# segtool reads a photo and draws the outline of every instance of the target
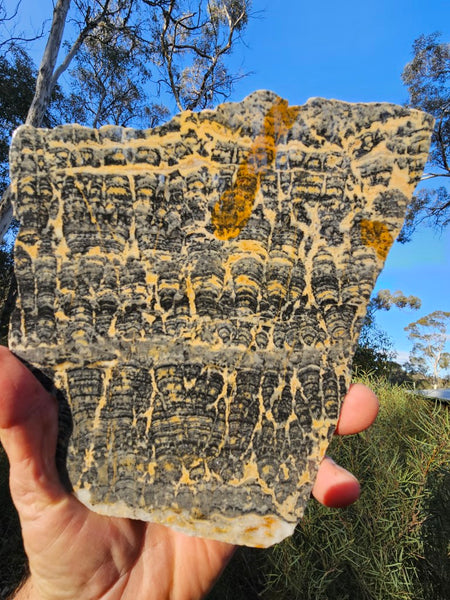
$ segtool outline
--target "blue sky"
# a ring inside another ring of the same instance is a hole
[[[244,37],[245,44],[232,57],[232,66],[253,73],[238,83],[230,100],[239,100],[256,89],[270,89],[289,100],[290,104],[303,104],[309,97],[320,96],[354,102],[388,101],[403,104],[407,99],[407,92],[401,81],[402,68],[412,57],[412,43],[419,35],[440,31],[444,41],[450,41],[450,0],[376,0],[369,2],[362,0],[285,0],[278,2],[266,0],[254,0],[253,9],[256,14],[250,22]],[[406,358],[411,346],[403,330],[408,323],[435,310],[450,310],[450,228],[441,233],[422,227],[415,235],[412,242],[406,245],[394,244],[375,289],[401,290],[405,293],[419,296],[422,300],[422,308],[418,311],[393,310],[378,315],[378,323],[392,337],[400,359]],[[21,21],[24,30],[39,26],[41,19],[51,17],[52,0],[22,0]],[[8,0],[5,5],[12,6],[17,2]]]

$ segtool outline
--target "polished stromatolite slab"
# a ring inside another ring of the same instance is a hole
[[[94,130],[71,125],[48,130],[21,127],[15,134],[10,154],[15,216],[21,222],[15,250],[19,298],[10,331],[10,347],[53,380],[70,405],[73,426],[66,465],[75,494],[86,504],[101,513],[159,521],[189,533],[243,544],[267,546],[290,534],[301,516],[349,384],[352,356],[371,291],[390,247],[402,225],[406,207],[426,161],[433,122],[427,114],[388,104],[353,104],[317,99],[293,108],[272,92],[256,92],[240,103],[220,105],[215,111],[183,112],[164,125],[145,131],[111,127]]]

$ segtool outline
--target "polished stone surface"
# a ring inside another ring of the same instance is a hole
[[[427,114],[388,104],[352,104],[313,98],[303,106],[292,106],[271,92],[259,91],[240,102],[197,113],[186,112],[147,132],[110,126],[96,131],[71,124],[50,130],[21,127],[13,138],[11,159],[14,212],[21,225],[15,251],[19,297],[10,332],[10,347],[53,380],[71,409],[72,427],[66,464],[73,490],[80,500],[97,512],[161,522],[191,534],[256,546],[268,546],[291,534],[308,500],[318,468],[336,424],[341,403],[350,382],[352,357],[371,291],[391,245],[400,231],[408,201],[419,179],[427,157],[433,121]]]

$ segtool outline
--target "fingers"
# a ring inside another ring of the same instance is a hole
[[[325,506],[337,508],[346,506],[356,501],[360,494],[360,487],[356,478],[349,472],[335,463],[329,457],[325,457],[320,466],[312,492],[313,496]],[[379,403],[375,394],[368,388],[361,384],[353,384],[344,400],[335,432],[341,435],[353,434],[364,430],[374,422],[379,409]]]
[[[336,429],[336,433],[342,435],[354,434],[362,431],[367,428],[374,422],[379,410],[379,403],[375,394],[368,388],[362,384],[357,383],[351,385],[342,405],[339,420]]]
[[[35,509],[59,499],[66,494],[60,482],[55,462],[55,453],[58,429],[57,408],[56,400],[45,390],[26,367],[6,348],[0,346],[0,440],[8,456],[10,464],[10,483],[12,495],[18,509],[24,507]]]
[[[320,502],[326,506],[334,508],[342,508],[354,502],[359,498],[360,492],[360,486],[358,480],[349,472],[335,463],[330,457],[325,457],[321,463],[315,483],[312,492],[313,496]]]

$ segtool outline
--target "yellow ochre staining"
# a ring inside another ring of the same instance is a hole
[[[364,245],[374,248],[378,256],[381,260],[385,260],[392,244],[394,240],[387,227],[384,223],[378,221],[362,220],[360,224],[361,240]]]
[[[216,237],[223,240],[228,240],[236,237],[248,221],[251,215],[256,195],[260,185],[260,178],[274,162],[276,155],[276,147],[282,137],[286,135],[294,123],[299,113],[299,107],[289,107],[286,100],[279,98],[268,111],[264,119],[262,133],[257,136],[250,149],[248,156],[239,167],[235,183],[232,189],[225,191],[212,210],[212,223],[214,227]]]

